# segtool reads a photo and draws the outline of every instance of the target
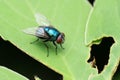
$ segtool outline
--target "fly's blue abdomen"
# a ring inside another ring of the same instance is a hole
[[[50,40],[55,41],[60,34],[60,32],[56,29],[52,27],[45,27],[44,29],[46,33],[50,36]]]

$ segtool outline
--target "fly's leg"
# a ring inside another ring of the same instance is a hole
[[[45,42],[44,43],[45,47],[46,45],[47,51],[47,58],[49,55],[49,48]]]
[[[39,37],[38,39],[32,42],[29,43],[32,44],[38,41],[39,41]]]
[[[57,46],[55,42],[53,40],[53,43],[56,48],[55,47],[56,54],[57,56]]]
[[[47,50],[47,58],[49,55],[49,48],[45,42],[49,41],[49,37],[48,39],[46,39],[43,41],[45,46],[46,46]]]
[[[46,42],[50,40],[48,39],[47,39],[42,42]]]
[[[60,45],[62,49],[64,49],[61,43]]]

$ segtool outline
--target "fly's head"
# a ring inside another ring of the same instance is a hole
[[[65,34],[63,33],[61,33],[58,37],[56,41],[58,44],[63,44],[65,40]]]

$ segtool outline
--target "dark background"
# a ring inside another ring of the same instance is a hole
[[[31,80],[34,80],[34,76],[36,75],[42,79],[43,80],[62,80],[62,75],[59,74],[55,72],[41,63],[35,60],[26,54],[21,51],[9,42],[7,41],[5,41],[0,38],[0,65],[4,66],[17,72],[25,76]]]

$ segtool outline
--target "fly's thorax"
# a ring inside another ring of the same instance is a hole
[[[48,35],[56,37],[61,33],[56,29],[55,28],[50,26],[49,28],[47,25],[44,29],[47,34],[48,32]]]
[[[63,33],[61,33],[58,37],[56,41],[59,45],[60,44],[64,43],[65,39],[65,34]]]
[[[49,36],[49,40],[52,41],[56,41],[57,37],[61,34],[60,33],[56,28],[52,27],[45,27],[44,30],[47,34]]]

